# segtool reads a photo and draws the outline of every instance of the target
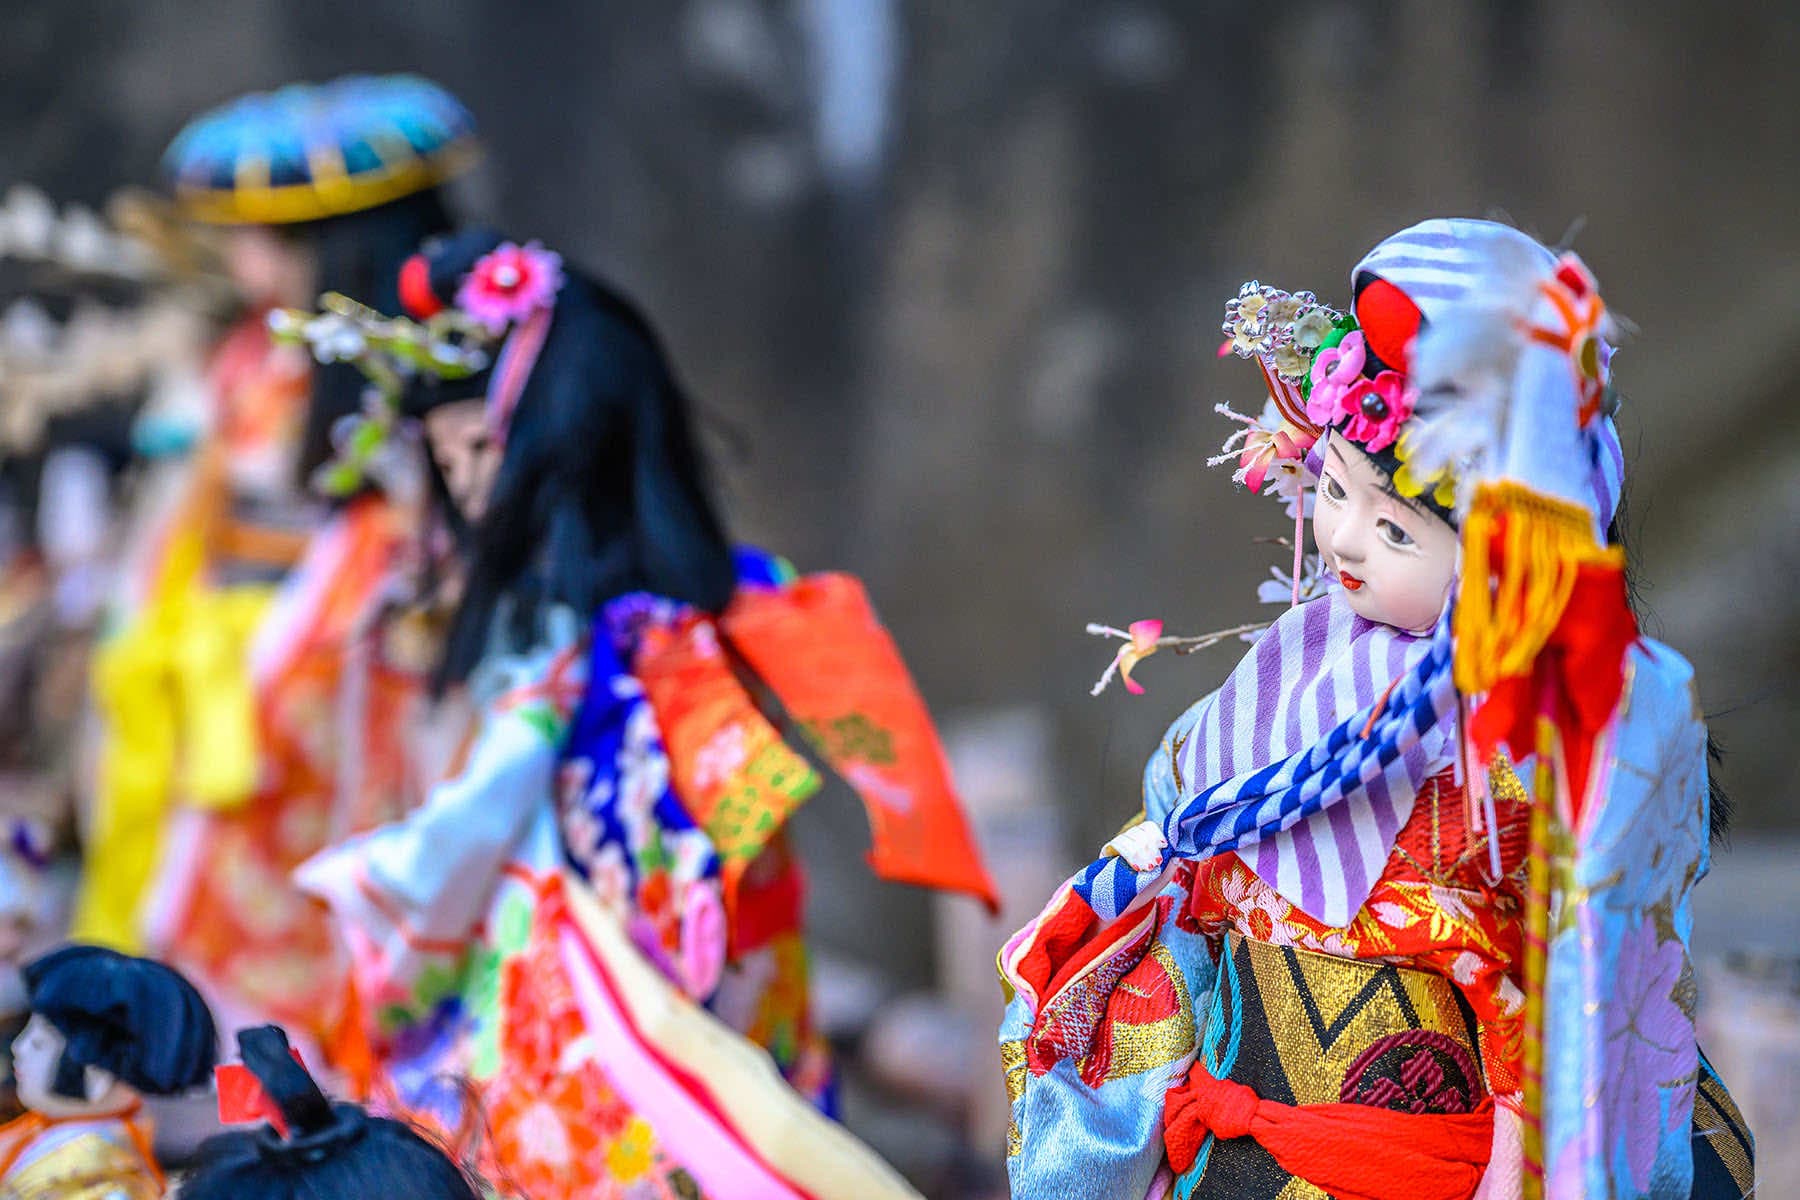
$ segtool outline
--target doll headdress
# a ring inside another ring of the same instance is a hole
[[[185,977],[163,963],[91,945],[69,945],[31,961],[23,969],[31,1011],[49,1021],[65,1037],[64,1070],[58,1072],[57,1090],[80,1096],[79,1068],[94,1067],[108,1072],[140,1092],[151,1095],[173,1095],[205,1082],[215,1063],[217,1035],[212,1015],[199,993]]]
[[[1436,217],[1385,238],[1360,260],[1351,273],[1351,301],[1343,312],[1323,304],[1310,292],[1288,293],[1252,280],[1227,306],[1225,351],[1259,362],[1272,402],[1260,418],[1244,417],[1221,408],[1245,425],[1212,462],[1238,461],[1237,479],[1257,491],[1291,492],[1290,478],[1309,483],[1305,457],[1326,430],[1357,444],[1394,482],[1397,489],[1454,523],[1468,501],[1475,480],[1495,471],[1520,349],[1535,336],[1584,337],[1592,387],[1583,402],[1582,427],[1592,433],[1582,484],[1604,527],[1617,507],[1623,467],[1615,430],[1600,408],[1612,349],[1605,339],[1610,331],[1591,276],[1573,255],[1560,256],[1512,226],[1485,220]],[[1548,289],[1556,293],[1580,330],[1554,335],[1527,320]]]
[[[194,118],[172,141],[162,163],[178,204],[193,219],[218,224],[282,224],[314,221],[372,209],[438,185],[468,168],[479,155],[475,124],[467,109],[445,89],[414,74],[376,76],[352,75],[320,84],[293,84],[275,91],[242,96]]]
[[[736,568],[722,522],[714,508],[686,397],[655,331],[632,302],[588,274],[565,269],[559,256],[536,243],[515,243],[490,230],[472,229],[431,241],[402,270],[400,293],[417,322],[379,317],[428,330],[454,327],[457,346],[500,346],[490,368],[417,371],[397,394],[395,413],[420,418],[437,406],[485,394],[492,435],[506,448],[480,528],[459,531],[471,559],[469,585],[447,647],[444,681],[464,678],[488,642],[492,617],[508,595],[521,604],[515,613],[522,625],[544,603],[591,613],[602,601],[627,592],[646,591],[715,612],[723,610],[736,585]],[[313,340],[316,357],[334,352],[329,336]],[[288,323],[302,323],[307,314],[288,314]]]

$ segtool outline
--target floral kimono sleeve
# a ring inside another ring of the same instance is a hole
[[[462,946],[486,912],[503,868],[548,802],[558,746],[530,707],[494,711],[486,718],[463,773],[434,787],[425,803],[403,819],[354,838],[308,860],[296,874],[302,887],[329,903],[358,960],[358,973],[363,982],[404,985],[419,971],[425,958]]]
[[[1011,1110],[1006,1159],[1014,1197],[1107,1196],[1138,1200],[1167,1178],[1162,1131],[1165,1092],[1185,1074],[1195,1055],[1198,1010],[1211,994],[1214,963],[1204,941],[1185,920],[1186,890],[1175,881],[1154,901],[1104,926],[1066,885],[1043,913],[1003,948],[1000,965],[1009,1000],[999,1037]]]
[[[1547,982],[1545,1147],[1551,1198],[1688,1198],[1692,1180],[1691,1121],[1699,1059],[1694,1024],[1695,989],[1690,951],[1690,892],[1708,865],[1706,735],[1693,691],[1690,664],[1666,647],[1645,639],[1627,653],[1625,691],[1613,721],[1596,747],[1594,773],[1575,837],[1564,911],[1553,918]]]

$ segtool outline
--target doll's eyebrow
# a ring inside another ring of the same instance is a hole
[[[1424,505],[1421,498],[1406,496],[1399,491],[1391,474],[1371,461],[1370,465],[1381,480],[1379,487],[1381,493],[1400,503],[1413,512],[1422,517],[1436,517],[1434,513]],[[1334,455],[1341,469],[1348,470],[1347,461],[1334,441],[1327,441],[1326,455]]]

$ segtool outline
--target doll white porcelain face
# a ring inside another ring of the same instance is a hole
[[[91,1067],[84,1070],[85,1098],[79,1099],[58,1094],[53,1086],[67,1040],[53,1023],[34,1013],[12,1045],[13,1064],[19,1102],[32,1111],[52,1117],[98,1114],[116,1111],[127,1106],[132,1096],[131,1089],[107,1072]]]
[[[443,475],[450,497],[465,520],[472,524],[480,521],[486,511],[503,454],[503,448],[493,436],[487,421],[485,401],[479,397],[442,404],[427,412],[422,422],[428,448]]]
[[[1441,517],[1391,493],[1385,474],[1359,448],[1340,437],[1330,437],[1326,446],[1313,521],[1314,539],[1327,565],[1340,577],[1350,609],[1364,618],[1414,632],[1426,632],[1435,624],[1447,600],[1456,573],[1458,544],[1457,532]]]

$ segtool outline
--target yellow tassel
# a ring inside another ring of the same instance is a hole
[[[1512,480],[1480,486],[1462,526],[1463,573],[1453,625],[1455,684],[1466,696],[1488,691],[1501,679],[1526,674],[1560,621],[1574,587],[1579,567],[1585,563],[1623,565],[1623,550],[1599,545],[1592,532],[1592,515],[1579,504],[1544,495]],[[1494,533],[1505,526],[1498,575],[1492,557]]]

